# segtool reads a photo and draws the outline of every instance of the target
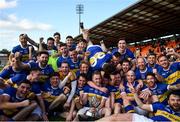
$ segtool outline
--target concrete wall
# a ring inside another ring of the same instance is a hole
[[[8,55],[6,54],[0,54],[0,67],[3,67],[7,64],[8,60]]]

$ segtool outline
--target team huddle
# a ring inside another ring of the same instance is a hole
[[[20,34],[19,39],[20,44],[13,48],[9,57],[9,61],[0,73],[0,121],[47,121],[58,116],[64,117],[66,121],[84,121],[88,120],[109,121],[180,121],[180,62],[178,62],[180,58],[180,54],[176,51],[172,49],[158,54],[154,52],[149,52],[146,57],[142,56],[136,56],[127,46],[125,39],[119,39],[117,47],[108,50],[102,40],[99,45],[94,45],[89,38],[89,31],[86,29],[82,29],[83,38],[76,43],[73,42],[73,36],[67,36],[65,43],[60,42],[60,35],[57,31],[52,37],[47,38],[47,43],[43,42],[43,38],[40,38],[39,43],[37,43],[30,38],[29,38],[27,34]],[[168,59],[171,56],[175,57],[173,61]]]

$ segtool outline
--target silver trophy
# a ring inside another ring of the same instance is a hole
[[[90,103],[90,107],[93,107],[97,108],[100,104],[101,101],[95,96],[93,96],[92,98],[91,96]]]
[[[100,99],[97,98],[97,96],[94,96],[92,97],[89,98],[89,103],[90,109],[92,107],[97,108],[100,104],[101,103]],[[86,115],[94,117],[97,115],[98,111],[97,111],[94,113],[93,113],[89,111],[88,112],[87,110]]]

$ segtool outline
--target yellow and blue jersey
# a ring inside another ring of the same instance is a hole
[[[6,95],[10,97],[9,102],[21,102],[27,99],[28,98],[21,98],[17,97],[16,93],[17,91],[17,89],[12,87],[7,87],[9,88],[5,89],[3,95]],[[23,108],[19,107],[21,108],[9,109],[4,109],[2,110],[3,114],[9,117],[11,117],[15,115],[16,113],[17,115],[17,111],[18,112]]]
[[[91,104],[91,100],[92,102],[95,97],[96,101],[97,102],[101,103],[102,98],[103,99],[107,99],[109,97],[109,93],[105,93],[99,90],[89,86],[90,85],[86,85],[84,88],[84,94],[87,94],[88,98],[88,103],[84,106],[88,107],[92,107]]]
[[[167,84],[171,84],[169,85],[173,84],[172,85],[180,83],[180,62],[176,62],[170,65],[168,70],[166,70],[161,67],[158,69],[158,73],[164,78],[165,78],[166,85]]]
[[[124,92],[129,96],[133,96],[130,88],[128,85],[128,82],[126,80],[124,83],[124,87],[125,87],[124,91],[120,91],[123,92]],[[139,84],[138,81],[134,81],[132,84],[133,88],[136,88],[138,85]],[[146,85],[142,85],[144,86],[139,90],[142,91],[143,91],[147,89],[147,86]]]
[[[27,78],[28,75],[24,74],[17,74],[17,75],[9,79],[13,82],[14,86],[18,86],[15,84],[17,84],[28,79]],[[32,92],[37,95],[40,95],[41,93],[41,88],[42,90],[41,86],[41,82],[40,84],[37,80],[36,82],[31,83],[31,92]]]
[[[176,122],[180,121],[180,113],[178,112],[173,111],[169,105],[166,106],[161,103],[157,102],[152,104],[152,109],[154,113],[155,111],[155,117],[154,115],[151,119],[155,121],[172,121]]]
[[[57,60],[57,67],[60,67],[62,62],[68,62],[66,61],[70,59],[70,57],[69,56],[65,57],[63,56],[59,56]]]
[[[149,67],[157,69],[162,66],[158,65],[160,64],[154,64],[154,66],[149,66],[151,65],[147,64],[147,67]]]
[[[20,74],[28,74],[29,72],[25,70],[17,71],[16,71],[11,67],[13,66],[9,66],[8,68],[1,71],[0,74],[0,78],[3,79],[8,79],[15,76],[15,75]]]
[[[77,62],[73,62],[71,58],[69,58],[68,57],[67,62],[69,65],[70,69],[74,71],[74,72],[78,71],[80,63],[81,63],[81,59],[79,57]]]
[[[71,78],[68,78],[68,82],[67,80],[65,87],[66,86],[71,89],[71,82],[74,82],[75,81],[77,77],[76,78],[76,73],[73,71],[69,71],[73,74],[69,77]],[[60,75],[60,79],[62,82],[67,75],[64,75],[60,70],[59,75]]]
[[[82,87],[78,87],[77,85],[76,90],[74,95],[74,99],[75,99],[81,96],[79,95],[83,93],[84,93],[84,89],[86,86],[86,85]]]
[[[54,73],[54,71],[52,67],[50,66],[52,65],[46,65],[46,67],[42,68],[40,67],[39,63],[31,62],[27,63],[29,64],[30,68],[36,68],[40,69],[41,73],[39,80],[39,82],[44,83],[49,80],[50,75]]]
[[[149,88],[149,89],[152,93],[153,95],[157,95],[160,102],[164,104],[167,104],[167,96],[169,92],[168,91],[168,85],[163,83],[158,83],[160,82],[156,83],[155,84],[154,88]]]
[[[112,91],[115,95],[115,103],[119,103],[122,104],[122,100],[121,96],[120,91],[117,87],[109,85],[106,87],[111,94]]]
[[[80,96],[80,93],[83,92],[84,87],[76,87],[75,96]]]
[[[58,96],[62,93],[63,93],[63,89],[58,88],[60,87],[54,88],[53,88],[49,82],[48,82],[44,84],[42,90],[42,96],[44,100],[50,104],[50,103],[54,101],[57,97]]]
[[[127,96],[132,97],[134,96],[134,93],[131,92],[131,88],[128,86],[128,82],[126,80],[123,85],[125,89],[123,90],[125,91],[121,91],[121,94],[126,93]],[[138,81],[134,81],[132,84],[133,88],[136,88],[138,85],[139,84]],[[144,90],[148,89],[146,85],[142,85],[144,86],[140,89],[140,91],[144,91]],[[134,101],[136,100],[130,102],[132,103],[132,104],[136,106],[137,106],[136,102]]]
[[[21,47],[21,45],[16,45],[18,46],[13,47],[12,52],[14,55],[16,52],[20,52],[21,56],[22,54],[21,61],[26,62],[30,61],[29,60],[29,45],[25,48]]]
[[[151,67],[146,67],[146,68],[143,72],[139,70],[141,69],[137,68],[135,70],[136,80],[142,79],[143,80],[147,79],[146,78],[147,73],[150,73],[151,72],[152,74],[153,70]]]
[[[90,54],[88,58],[89,58],[90,65],[93,71],[97,70],[101,70],[104,63],[106,63],[110,61],[112,57],[112,54],[103,52],[103,51],[99,45],[91,45],[87,47],[87,51],[91,53]]]
[[[15,84],[17,84],[27,79],[27,75],[25,74],[18,74],[14,76],[9,79]]]

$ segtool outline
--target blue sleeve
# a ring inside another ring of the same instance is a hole
[[[167,89],[168,85],[169,84],[162,83],[158,83],[160,84],[159,87],[159,89],[160,87],[162,91],[165,92],[169,89]]]
[[[54,71],[51,65],[49,65],[50,75],[54,73]]]
[[[178,68],[179,71],[180,69],[180,62],[177,62]]]
[[[57,62],[58,69],[60,67],[62,62],[61,61],[60,57],[58,57]]]
[[[109,92],[112,92],[112,87],[108,85],[108,86],[105,87],[107,88]]]
[[[16,92],[15,88],[11,87],[7,87],[9,88],[4,89],[4,94],[8,94],[10,96],[14,96],[12,95],[16,93]]]
[[[68,58],[66,62],[69,64],[70,69],[74,69],[75,68],[75,64],[72,62],[70,58]]]
[[[130,49],[127,48],[128,54],[129,57],[133,59],[135,59],[135,57],[133,53]]]
[[[117,50],[119,49],[115,48],[112,50],[112,55],[115,55],[113,54],[119,51]]]
[[[141,75],[138,69],[136,67],[135,72],[136,80],[137,80],[141,79]]]
[[[4,90],[2,89],[0,89],[0,94],[1,96],[4,92]]]
[[[147,67],[147,69],[146,76],[147,74],[148,73],[153,73],[153,68],[151,67]]]
[[[112,58],[112,54],[110,53],[106,53],[106,60],[107,58],[106,62],[109,62]]]
[[[117,91],[116,87],[112,86],[108,86],[107,89],[108,87],[109,92],[116,92]]]
[[[29,64],[31,69],[34,68],[38,68],[37,63],[33,62],[32,62],[27,63]]]
[[[158,70],[161,66],[159,64],[155,64],[155,69],[157,69]]]
[[[160,102],[156,102],[152,104],[153,112],[158,111],[156,110],[161,110],[166,107],[161,103]]]
[[[80,73],[80,72],[79,68],[76,72],[76,76],[79,77]]]
[[[31,91],[35,93],[37,96],[37,94],[41,94],[41,88],[39,84],[37,83],[33,83],[31,89]]]
[[[17,47],[13,47],[12,52],[14,55],[17,51]]]
[[[84,93],[90,93],[88,92],[89,90],[87,89],[91,88],[87,85],[84,87],[83,88]]]
[[[27,75],[23,74],[16,74],[15,76],[11,77],[11,81],[14,83],[18,83],[22,81],[26,80]]]
[[[157,70],[158,74],[160,74],[161,75],[163,70],[162,66],[159,65]]]
[[[144,84],[142,88],[142,90],[146,90],[144,89],[149,88]]]
[[[51,87],[50,81],[46,82],[42,85],[42,86],[41,90],[47,92],[48,92],[48,88]]]
[[[120,93],[124,92],[127,93],[127,89],[128,89],[127,85],[127,81],[125,80],[123,83],[123,87],[124,85],[125,89],[120,89]]]
[[[109,97],[109,91],[108,93],[104,93],[103,91],[103,96],[107,98]]]
[[[176,62],[173,64],[179,71],[180,69],[180,62]]]
[[[7,79],[5,78],[9,78],[9,77],[11,73],[10,74],[10,69],[8,68],[9,69],[4,69],[0,74],[0,78]]]

